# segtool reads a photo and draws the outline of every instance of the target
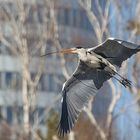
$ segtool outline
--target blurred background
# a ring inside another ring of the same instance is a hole
[[[61,101],[60,103],[62,83],[68,79],[75,69],[78,61],[77,57],[74,55],[70,55],[56,54],[45,57],[39,57],[44,53],[52,51],[60,50],[63,48],[68,48],[80,45],[84,47],[94,47],[109,37],[112,37],[134,42],[140,45],[140,0],[87,0],[29,0],[0,0],[0,140],[140,140],[140,56],[140,52],[127,61],[123,63],[120,73],[132,81],[133,85],[131,89],[127,89],[122,86],[113,79],[107,81],[93,100],[91,100],[87,108],[81,114],[79,119],[72,132],[63,138],[59,137],[56,130],[59,120],[61,109]]]

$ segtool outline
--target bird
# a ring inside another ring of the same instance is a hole
[[[63,136],[68,133],[72,130],[80,114],[83,109],[87,104],[91,98],[95,97],[98,92],[98,90],[102,87],[104,82],[113,77],[120,83],[125,87],[131,88],[131,81],[126,78],[122,76],[118,73],[118,70],[121,66],[123,61],[127,60],[129,58],[134,54],[135,54],[140,51],[140,45],[122,40],[114,38],[108,38],[102,43],[92,48],[85,48],[80,46],[72,48],[64,49],[60,51],[48,53],[44,55],[41,56],[43,56],[55,53],[72,54],[77,54],[79,59],[78,65],[76,69],[69,79],[63,84],[62,89],[62,108],[60,120],[58,126],[58,132],[60,136]]]

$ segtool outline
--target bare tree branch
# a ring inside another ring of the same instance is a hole
[[[102,140],[107,140],[106,135],[99,125],[98,125],[96,120],[95,120],[94,116],[91,111],[92,110],[90,110],[87,108],[84,109],[84,110],[86,113],[88,117],[93,125],[93,127],[94,125],[96,129],[100,136]]]
[[[59,40],[58,25],[56,20],[56,16],[54,8],[54,1],[50,1],[49,3],[50,7],[50,13],[52,21],[54,32],[54,36],[53,40],[54,38],[54,43],[56,47],[60,50],[62,49],[62,47],[59,41]],[[65,60],[64,56],[61,52],[61,54],[59,54],[61,59],[60,58],[61,62],[63,73],[66,79],[70,78],[69,77],[68,71],[67,71],[65,63],[66,63]]]

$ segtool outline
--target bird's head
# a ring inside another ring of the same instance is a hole
[[[75,48],[74,47],[75,51],[74,52],[78,54],[79,58],[81,59],[86,56],[87,52],[88,51],[84,48],[80,46],[79,46]]]

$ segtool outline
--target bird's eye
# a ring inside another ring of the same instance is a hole
[[[92,54],[92,52],[91,51],[87,51],[87,53]]]

